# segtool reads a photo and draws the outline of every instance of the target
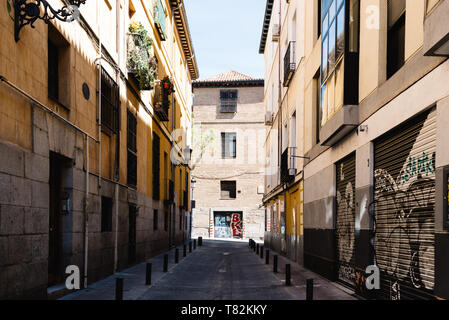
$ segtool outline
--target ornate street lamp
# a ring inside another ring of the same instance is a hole
[[[64,22],[73,22],[79,15],[79,11],[78,9],[81,4],[85,4],[86,0],[67,0],[68,4],[64,5],[62,8],[57,10],[51,7],[49,3],[45,0],[14,0],[15,20],[14,18],[15,36],[16,43],[20,40],[19,33],[24,26],[29,25],[34,28],[34,24],[37,19],[41,19],[48,24],[50,20],[57,19]],[[41,6],[43,10],[41,14]]]

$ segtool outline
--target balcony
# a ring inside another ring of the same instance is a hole
[[[127,34],[127,69],[129,78],[133,79],[139,90],[152,90],[154,86],[154,82],[157,72],[157,61],[156,57],[150,55],[151,47],[152,49],[151,38],[142,34],[143,29],[139,29],[135,32]]]
[[[166,39],[166,16],[164,8],[162,4],[161,0],[157,0],[156,4],[154,8],[154,15],[155,25],[160,37],[161,41],[165,41]]]
[[[160,120],[165,122],[170,120],[169,119],[169,112],[170,104],[169,95],[167,91],[163,89],[160,85],[156,85],[155,90],[153,104],[155,112],[155,113]]]
[[[336,144],[353,130],[359,125],[359,110],[357,105],[343,105],[320,129],[320,137],[321,145],[326,146],[333,146]]]
[[[292,79],[296,69],[296,42],[294,41],[290,41],[288,45],[287,51],[284,57],[284,84],[283,82],[284,87],[288,87]]]
[[[164,200],[164,204],[166,205],[170,205],[174,203],[174,181],[169,179],[167,184],[166,185],[166,199]]]
[[[428,9],[432,9],[426,17],[424,24],[424,41],[423,50],[426,56],[449,56],[449,24],[446,22],[449,21],[449,1],[441,1],[432,8]]]

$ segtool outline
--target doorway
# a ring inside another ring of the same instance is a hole
[[[243,212],[214,212],[214,237],[221,239],[243,239]]]
[[[63,268],[62,264],[63,256],[63,216],[71,214],[72,182],[72,160],[61,155],[51,152],[50,155],[50,167],[49,186],[50,190],[49,209],[49,229],[48,272],[48,285],[49,287],[63,282]]]

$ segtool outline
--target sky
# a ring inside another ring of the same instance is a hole
[[[255,78],[264,78],[264,60],[263,55],[258,53],[266,4],[266,0],[184,0],[190,30],[195,52],[195,56],[199,66],[200,80],[208,78],[229,70],[234,70]]]

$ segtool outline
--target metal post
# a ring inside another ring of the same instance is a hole
[[[203,244],[203,239],[204,238],[200,237],[198,239],[198,246],[202,246]]]
[[[116,290],[115,294],[116,300],[123,300],[123,287],[124,279],[122,278],[116,278]]]
[[[286,264],[286,270],[285,277],[286,275],[286,280],[285,282],[286,286],[290,286],[291,284],[291,266],[290,264]]]
[[[196,245],[197,243],[195,238],[193,241],[193,249],[196,250]]]
[[[186,255],[187,247],[184,243],[183,248],[183,257],[186,257],[187,253]]]
[[[251,249],[251,239],[249,239],[249,246]]]
[[[192,243],[190,240],[189,245],[189,253],[193,252],[192,251]]]
[[[177,247],[175,250],[175,262],[176,264],[179,263],[179,250]]]
[[[168,254],[165,254],[164,257],[163,268],[163,272],[166,272],[164,273],[168,272]]]
[[[264,255],[264,247],[263,245],[260,249],[260,258],[263,259]]]
[[[152,265],[151,263],[147,263],[146,268],[146,285],[151,285],[151,281]]]
[[[314,280],[312,279],[307,279],[306,284],[306,300],[312,300],[314,299],[313,295],[314,287],[313,289],[314,284]]]
[[[266,253],[266,264],[268,265],[270,260],[269,256],[270,252],[267,248]]]
[[[259,244],[257,244],[256,247],[256,253],[258,256],[259,252]]]
[[[274,255],[273,260],[273,272],[275,273],[279,272],[277,271],[278,261],[278,256],[276,255]]]

